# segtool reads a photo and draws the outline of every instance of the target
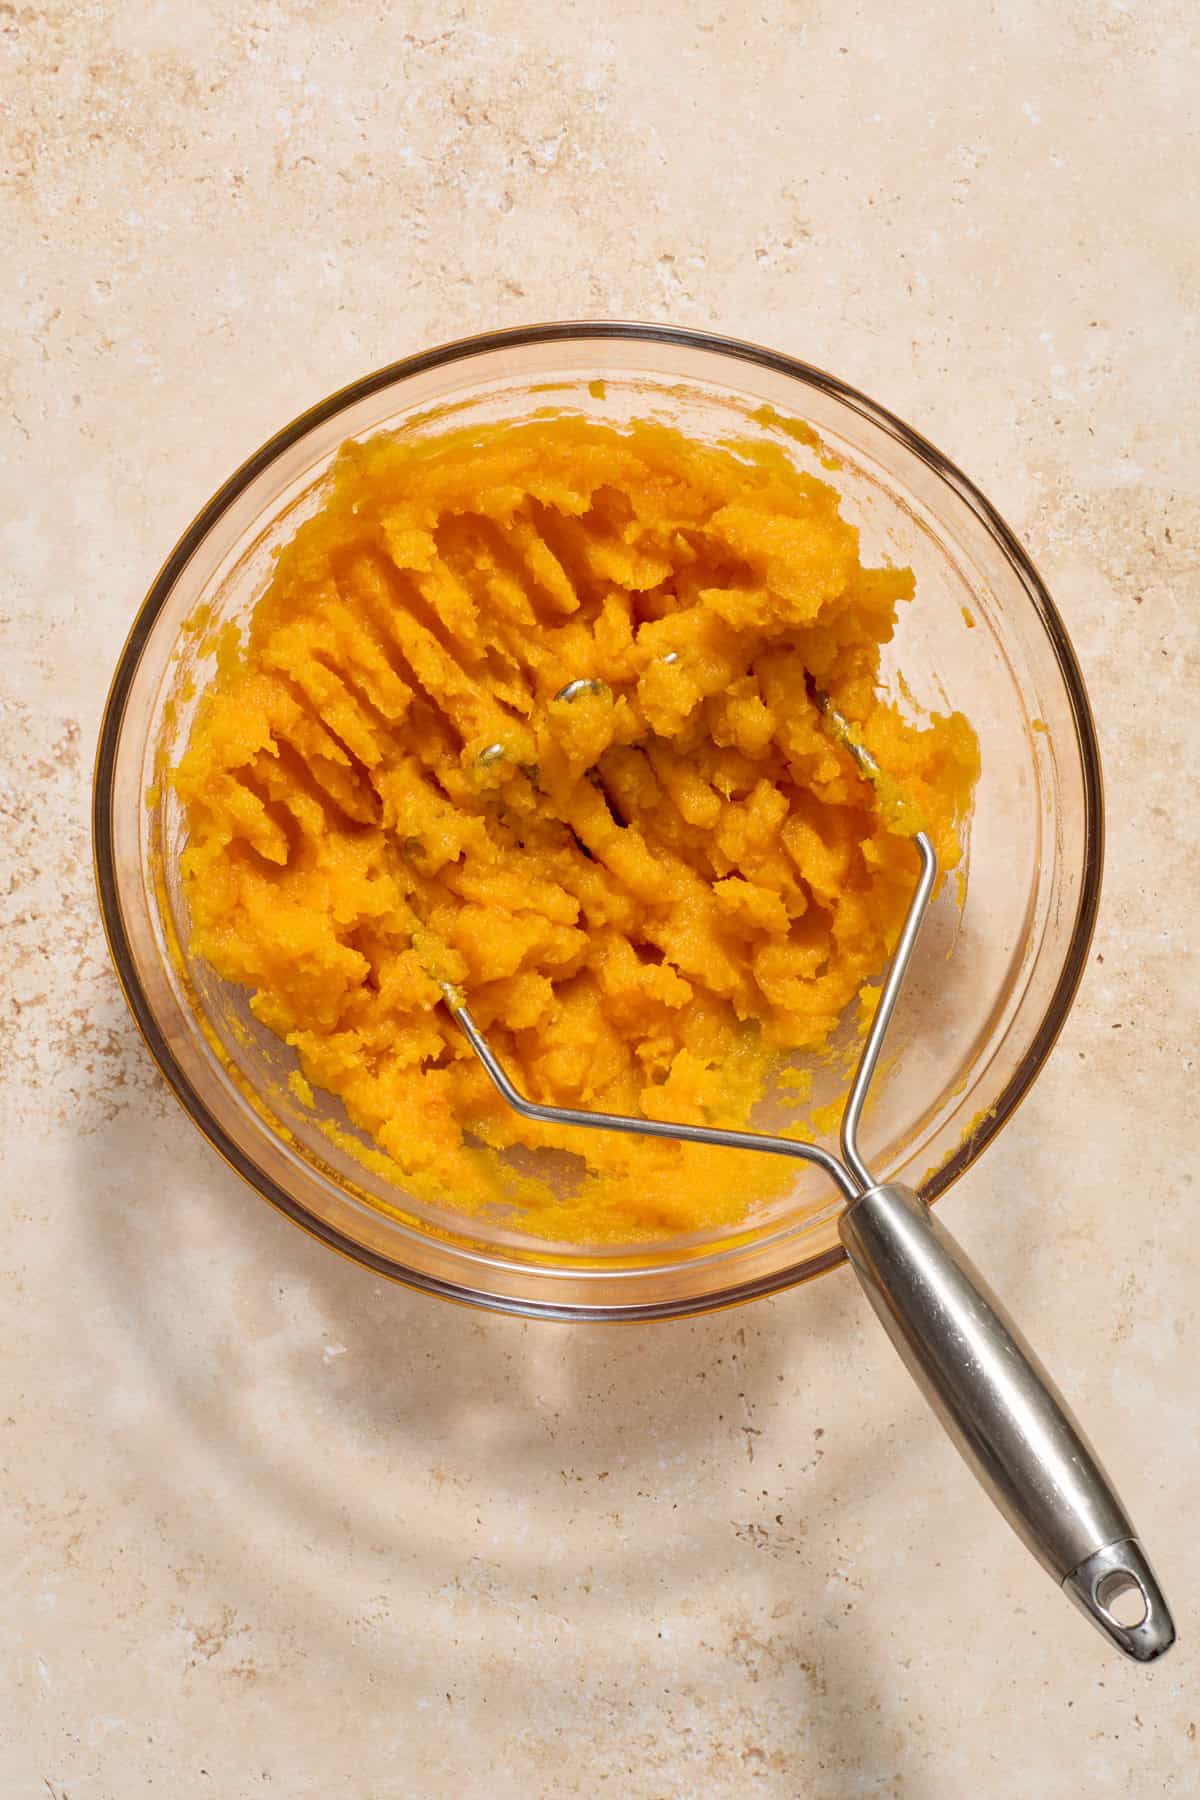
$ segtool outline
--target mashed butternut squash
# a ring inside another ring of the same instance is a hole
[[[545,1102],[743,1126],[785,1052],[817,1052],[892,949],[915,879],[914,820],[931,832],[944,869],[953,867],[978,760],[974,734],[960,714],[912,725],[877,694],[879,651],[914,586],[909,570],[865,567],[832,487],[775,457],[701,444],[648,422],[623,430],[560,415],[491,430],[346,445],[323,505],[283,550],[242,645],[205,696],[175,777],[190,829],[183,870],[196,950],[227,980],[251,988],[253,1013],[298,1052],[297,1092],[325,1089],[392,1160],[413,1192],[470,1210],[516,1203],[529,1230],[581,1241],[631,1240],[732,1222],[795,1175],[775,1158],[535,1126],[504,1107],[445,1009],[435,975],[455,981],[520,1086]],[[890,808],[827,731],[806,687],[809,676],[853,723],[907,804]],[[548,1148],[579,1158],[547,1182],[526,1152]]]

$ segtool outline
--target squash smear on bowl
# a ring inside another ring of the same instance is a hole
[[[182,870],[195,949],[223,979],[251,989],[253,1014],[298,1053],[298,1091],[324,1090],[389,1158],[412,1193],[468,1211],[516,1202],[522,1228],[578,1242],[622,1242],[732,1225],[795,1180],[795,1165],[774,1158],[527,1123],[504,1106],[443,1006],[436,975],[456,982],[520,1087],[548,1103],[742,1127],[792,1053],[817,1054],[893,948],[916,874],[912,829],[925,826],[947,871],[955,866],[979,760],[974,733],[958,713],[913,724],[878,691],[880,649],[914,587],[908,569],[865,567],[833,487],[770,451],[699,443],[651,422],[622,429],[565,415],[485,430],[377,438],[342,450],[320,507],[282,551],[238,653],[224,657],[173,776],[189,825]],[[888,805],[824,728],[810,681],[852,722],[906,805]],[[540,1174],[544,1149],[572,1153]]]

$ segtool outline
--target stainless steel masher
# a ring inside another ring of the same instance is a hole
[[[937,858],[928,836],[918,832],[920,874],[854,1075],[840,1130],[841,1159],[815,1144],[767,1135],[537,1104],[516,1089],[452,983],[441,982],[447,1005],[500,1094],[516,1112],[536,1121],[765,1152],[815,1163],[829,1175],[846,1199],[837,1228],[848,1258],[892,1342],[968,1464],[1024,1543],[1073,1601],[1126,1656],[1147,1663],[1169,1650],[1176,1636],[1171,1615],[1136,1531],[1083,1433],[1041,1363],[945,1226],[914,1190],[898,1182],[877,1183],[859,1150],[858,1132],[867,1096],[936,880]],[[879,767],[826,697],[814,692],[832,732],[872,782],[880,780]],[[600,683],[580,678],[556,696],[565,700],[600,689]]]

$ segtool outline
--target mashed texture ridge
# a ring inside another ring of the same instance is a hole
[[[424,1197],[469,1210],[515,1202],[529,1230],[579,1241],[630,1240],[730,1223],[794,1179],[794,1166],[768,1157],[529,1124],[504,1106],[447,1013],[434,974],[456,981],[520,1087],[545,1102],[743,1126],[785,1052],[817,1052],[892,949],[915,879],[914,820],[930,830],[945,870],[960,858],[959,828],[979,765],[973,732],[960,714],[913,725],[877,693],[879,652],[914,584],[908,569],[866,568],[833,488],[775,455],[701,444],[649,422],[624,430],[561,415],[510,426],[346,445],[321,508],[284,548],[238,653],[224,657],[173,777],[189,820],[183,872],[196,950],[223,978],[251,989],[253,1013],[298,1052],[297,1092],[327,1089]],[[808,677],[851,719],[906,805],[890,807],[823,727]],[[522,1148],[572,1151],[568,1179],[547,1183]]]

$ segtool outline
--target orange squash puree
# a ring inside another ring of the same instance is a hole
[[[701,444],[649,422],[624,430],[561,415],[504,427],[346,445],[324,504],[282,551],[239,654],[225,657],[173,776],[190,824],[183,870],[196,950],[224,979],[251,988],[253,1013],[298,1052],[297,1092],[325,1089],[396,1164],[414,1193],[470,1210],[517,1201],[523,1228],[576,1241],[625,1241],[731,1223],[795,1179],[792,1165],[774,1158],[530,1124],[503,1105],[445,1009],[433,972],[456,982],[520,1086],[545,1102],[743,1126],[785,1052],[817,1052],[893,946],[916,875],[911,833],[920,818],[949,870],[979,764],[974,734],[958,713],[915,726],[877,694],[879,652],[914,585],[910,570],[864,567],[833,488],[777,459]],[[887,772],[891,802],[865,782],[808,697],[806,675],[830,696]],[[524,1148],[573,1151],[574,1178],[543,1180]],[[570,701],[555,696],[581,677],[591,684]]]

